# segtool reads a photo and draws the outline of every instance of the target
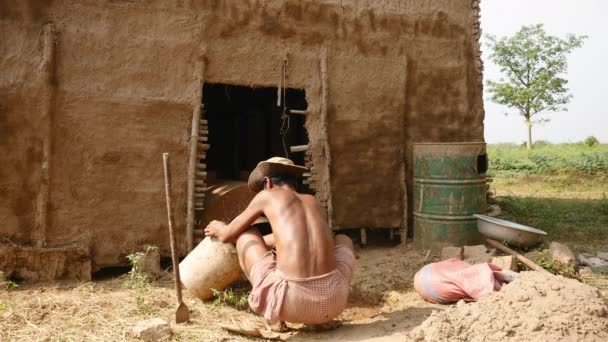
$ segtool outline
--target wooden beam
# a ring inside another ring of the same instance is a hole
[[[309,145],[297,145],[295,146],[291,146],[290,149],[291,152],[304,152],[308,150],[309,149]]]
[[[366,245],[367,245],[367,239],[366,228],[362,228],[360,229],[361,239],[361,245],[362,247]]]

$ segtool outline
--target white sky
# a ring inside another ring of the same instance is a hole
[[[568,105],[568,112],[557,112],[546,115],[551,121],[541,126],[533,126],[532,133],[533,140],[540,139],[555,142],[578,142],[591,135],[596,136],[602,143],[608,143],[608,76],[608,0],[481,0],[481,24],[483,32],[501,37],[514,34],[523,25],[543,23],[548,34],[564,37],[566,33],[589,36],[582,48],[575,50],[568,58],[569,63],[567,77],[571,94],[575,96]],[[505,142],[515,142],[520,143],[526,140],[526,128],[522,118],[506,107],[491,103],[487,92],[484,96],[485,108],[485,138],[488,143]],[[501,77],[498,68],[488,60],[487,48],[484,43],[482,47],[485,70],[483,78],[497,80]],[[506,112],[511,113],[505,117]]]

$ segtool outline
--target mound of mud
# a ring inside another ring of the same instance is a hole
[[[417,341],[552,341],[561,340],[584,341],[608,341],[608,301],[594,288],[572,279],[542,274],[538,272],[522,272],[514,282],[504,286],[500,291],[482,298],[478,302],[465,304],[462,300],[455,306],[440,312],[435,311],[418,327],[411,332],[411,337]]]

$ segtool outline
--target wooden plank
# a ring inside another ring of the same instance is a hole
[[[308,111],[306,110],[299,110],[291,109],[290,112],[290,114],[307,115],[308,115]]]
[[[201,171],[196,171],[195,174],[196,176],[205,177],[207,176],[207,172]]]
[[[209,133],[207,129],[200,129],[199,127],[199,136],[202,135],[208,135],[208,133]]]
[[[205,144],[199,143],[198,146],[199,149],[202,150],[206,151],[207,150],[211,147],[210,146],[209,144]],[[195,141],[198,139],[194,139]]]
[[[199,124],[203,125],[207,125],[208,123],[209,122],[205,119],[200,119],[199,122]],[[203,88],[201,87],[200,87],[201,89]]]

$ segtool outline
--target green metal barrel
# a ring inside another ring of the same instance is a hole
[[[443,247],[450,246],[476,245],[482,242],[482,238],[477,229],[477,221],[473,214],[486,213],[486,182],[487,160],[485,143],[420,143],[414,145],[414,196],[413,200],[414,226],[414,245],[418,251],[426,254],[430,250],[431,255],[440,255]]]

